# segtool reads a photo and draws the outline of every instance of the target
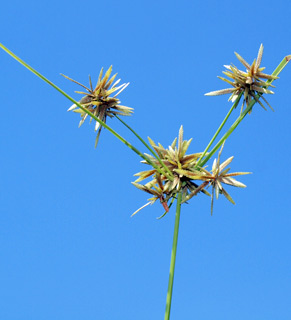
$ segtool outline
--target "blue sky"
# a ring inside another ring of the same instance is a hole
[[[149,198],[131,185],[133,174],[144,169],[137,156],[106,131],[102,132],[98,148],[94,149],[95,132],[88,121],[78,130],[79,115],[65,112],[72,103],[1,51],[0,55],[2,115],[0,130],[1,163],[0,172],[0,319],[10,320],[83,319],[126,319],[162,319],[164,314],[174,219],[173,209],[163,220],[155,220],[163,212],[160,203],[148,207],[133,218],[129,216]],[[180,125],[184,125],[185,139],[194,138],[188,152],[195,153],[203,150],[230,107],[226,96],[205,97],[204,93],[226,87],[216,76],[222,74],[224,64],[234,63],[239,66],[233,51],[240,53],[249,63],[256,57],[260,44],[264,44],[263,65],[270,74],[286,54],[291,54],[290,39],[291,4],[287,1],[220,1],[73,1],[11,1],[1,4],[0,21],[2,43],[76,99],[81,98],[73,92],[79,88],[59,75],[65,74],[87,85],[89,73],[95,82],[101,67],[108,68],[111,64],[123,82],[130,82],[129,86],[120,96],[122,103],[135,109],[134,116],[126,119],[144,138],[148,136],[167,147],[177,135]],[[267,98],[275,110],[266,112],[258,104],[226,142],[222,159],[234,155],[231,171],[250,171],[254,173],[239,179],[247,185],[246,189],[227,188],[236,202],[235,207],[222,197],[214,203],[214,215],[210,216],[210,199],[200,195],[182,208],[171,319],[228,320],[289,319],[291,310],[290,205],[290,116],[289,101],[291,65],[287,65],[276,82],[275,95]],[[107,123],[145,152],[144,148],[114,119]]]

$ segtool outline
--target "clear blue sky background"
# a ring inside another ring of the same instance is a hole
[[[78,130],[79,115],[65,112],[72,103],[1,51],[0,56],[1,119],[0,132],[1,161],[0,175],[0,320],[84,319],[89,320],[136,320],[163,319],[164,313],[174,221],[174,210],[161,220],[155,218],[164,212],[158,202],[130,219],[131,214],[147,201],[148,195],[134,188],[130,183],[134,179],[133,174],[144,169],[138,157],[105,130],[102,134],[98,148],[94,149],[95,132],[88,121]],[[0,20],[1,42],[67,92],[80,99],[74,92],[78,87],[60,76],[61,72],[87,85],[89,73],[95,83],[101,66],[108,68],[111,64],[122,80],[131,84],[120,96],[122,103],[135,109],[134,116],[126,119],[145,139],[148,135],[165,146],[170,144],[183,123],[186,139],[193,138],[189,153],[202,151],[230,107],[226,96],[205,97],[203,93],[228,87],[215,77],[222,74],[224,64],[234,63],[239,66],[233,51],[239,52],[249,63],[255,58],[261,42],[265,48],[262,64],[270,74],[286,54],[291,54],[290,40],[291,6],[289,1],[111,1],[10,1],[1,3]],[[248,185],[246,189],[227,188],[237,203],[234,207],[222,196],[214,205],[214,215],[210,216],[210,198],[198,196],[182,208],[171,319],[224,320],[288,320],[291,314],[290,201],[290,91],[291,65],[287,65],[276,82],[275,95],[267,98],[275,110],[266,112],[258,104],[226,143],[222,159],[234,155],[231,171],[250,171],[254,174],[238,179]],[[116,121],[107,122],[134,143],[134,138]]]

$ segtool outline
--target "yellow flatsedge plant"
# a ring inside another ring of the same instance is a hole
[[[73,105],[67,110],[79,114],[81,118],[79,126],[83,124],[86,118],[96,122],[94,128],[97,133],[95,144],[96,148],[103,126],[130,149],[142,158],[141,162],[150,168],[135,174],[137,179],[131,184],[150,195],[148,202],[131,215],[133,216],[142,209],[158,200],[162,204],[163,213],[158,219],[164,217],[170,210],[172,205],[176,200],[176,211],[167,296],[166,301],[165,320],[169,320],[170,316],[177,247],[181,207],[182,203],[187,203],[195,196],[203,194],[211,198],[210,210],[212,215],[214,198],[218,199],[220,194],[224,195],[231,203],[235,203],[224,185],[243,188],[247,186],[233,178],[241,175],[250,174],[250,172],[238,172],[230,173],[228,166],[232,161],[233,156],[221,162],[221,155],[226,140],[257,103],[266,110],[264,103],[273,110],[263,95],[275,93],[269,88],[274,88],[273,82],[291,59],[291,55],[285,56],[270,76],[263,72],[265,68],[261,66],[263,51],[263,45],[260,46],[257,57],[252,64],[247,63],[238,53],[234,53],[241,64],[245,67],[246,71],[241,70],[234,65],[225,65],[226,70],[222,72],[227,78],[218,76],[218,78],[230,85],[230,88],[213,91],[206,94],[208,96],[230,94],[229,99],[233,104],[215,133],[203,152],[187,154],[192,139],[184,140],[184,131],[181,125],[178,135],[169,147],[165,149],[160,143],[156,144],[150,137],[148,143],[139,136],[137,132],[119,117],[133,115],[133,108],[121,105],[118,96],[130,83],[120,84],[120,79],[116,80],[117,74],[112,75],[112,66],[104,73],[102,68],[99,74],[96,86],[94,88],[90,76],[88,87],[64,75],[63,76],[86,90],[76,92],[84,96],[78,102],[17,56],[1,43],[0,47],[12,57],[71,101]],[[140,151],[114,130],[106,123],[108,118],[116,118],[134,134],[148,150],[149,154]],[[219,134],[225,126],[229,117],[239,104],[242,99],[240,113],[235,121],[225,132],[219,141],[214,144]],[[209,171],[205,166],[213,155],[221,148]],[[211,194],[206,190],[211,186]]]

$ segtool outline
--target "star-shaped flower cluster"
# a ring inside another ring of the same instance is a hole
[[[63,76],[73,82],[83,87],[88,92],[76,91],[74,92],[85,95],[79,102],[82,106],[88,110],[105,123],[108,115],[111,119],[114,115],[119,115],[128,116],[133,113],[133,108],[128,107],[120,105],[120,101],[117,97],[130,83],[126,83],[118,86],[120,79],[114,82],[117,75],[117,73],[110,78],[112,70],[112,66],[109,67],[103,78],[103,68],[101,69],[95,89],[93,89],[92,84],[91,77],[89,76],[90,89],[82,84],[64,75]],[[80,113],[81,117],[81,120],[79,124],[79,128],[82,125],[88,116],[88,114],[74,104],[67,110]],[[95,142],[95,147],[97,146],[102,127],[97,120],[95,126],[95,131],[97,131],[97,134]],[[109,96],[114,93],[114,96]],[[89,120],[92,121],[92,118]],[[116,93],[114,92],[119,91]]]
[[[220,163],[220,159],[224,144],[223,144],[219,152],[217,160],[215,159],[213,163],[211,173],[204,168],[200,168],[202,175],[198,175],[197,177],[193,176],[192,175],[192,179],[206,181],[202,184],[204,188],[210,185],[212,186],[211,205],[211,215],[213,211],[213,205],[214,191],[217,200],[219,195],[219,194],[223,194],[231,203],[236,204],[232,198],[224,188],[223,189],[222,183],[233,186],[245,188],[247,186],[232,177],[240,175],[250,174],[250,172],[239,172],[229,173],[230,168],[226,168],[232,161],[234,157],[233,156],[229,158],[222,163]]]
[[[203,153],[198,153],[187,155],[185,154],[192,140],[183,140],[183,127],[181,126],[179,131],[178,146],[177,146],[177,138],[175,138],[172,144],[166,149],[159,143],[157,146],[152,139],[148,138],[151,145],[163,163],[169,170],[171,172],[171,176],[165,174],[161,174],[154,168],[134,174],[139,177],[133,184],[138,188],[153,195],[155,197],[150,198],[148,203],[146,205],[152,204],[159,199],[168,213],[169,209],[168,202],[171,198],[172,203],[178,192],[182,192],[182,199],[184,200],[187,196],[195,191],[199,186],[185,175],[185,173],[190,172],[196,172],[195,165],[198,159]],[[147,154],[145,155],[157,166],[162,170],[164,169],[156,158]],[[152,180],[144,185],[137,184],[141,181],[151,176]],[[204,190],[201,191],[207,194],[209,193]],[[135,214],[145,206],[136,211]],[[147,163],[146,161],[142,161],[142,163]]]
[[[243,95],[243,103],[241,109],[241,113],[244,106],[244,102],[248,106],[250,102],[254,99],[266,110],[266,109],[262,102],[258,99],[257,94],[259,94],[266,104],[273,110],[272,108],[265,98],[260,95],[265,94],[273,94],[275,93],[267,88],[271,87],[275,87],[270,83],[274,80],[279,78],[278,77],[271,75],[266,74],[262,72],[265,68],[260,66],[262,58],[263,52],[263,45],[261,44],[258,52],[257,59],[255,59],[251,65],[246,62],[239,54],[235,52],[235,54],[239,61],[243,64],[246,69],[246,72],[239,70],[236,66],[232,65],[225,65],[226,71],[223,72],[226,76],[230,78],[231,80],[218,76],[222,80],[226,82],[232,86],[231,88],[224,89],[210,92],[204,95],[213,96],[227,94],[231,94],[229,99],[233,102],[237,99],[241,92]]]
[[[228,200],[234,204],[234,202],[231,197],[222,186],[222,183],[238,187],[245,187],[245,185],[237,181],[231,177],[248,173],[241,172],[228,173],[230,169],[225,169],[228,164],[232,161],[232,157],[220,164],[221,149],[218,156],[218,160],[214,160],[211,173],[202,167],[197,166],[198,160],[203,153],[198,153],[187,155],[185,154],[192,140],[183,140],[183,127],[181,126],[179,131],[178,146],[176,146],[177,142],[177,137],[170,146],[166,150],[160,143],[157,145],[149,138],[150,143],[165,166],[169,169],[170,175],[166,173],[162,174],[155,168],[140,172],[134,175],[139,178],[132,184],[141,190],[146,192],[152,195],[148,202],[134,213],[135,214],[149,204],[153,204],[156,200],[160,200],[165,210],[163,216],[168,212],[171,205],[179,192],[182,192],[182,203],[186,202],[196,195],[201,192],[210,196],[206,189],[207,186],[211,185],[213,189],[212,194],[211,213],[213,209],[213,195],[215,190],[216,198],[221,193],[225,195]],[[162,170],[164,169],[158,160],[153,156],[145,154],[155,165]],[[152,180],[143,185],[137,183],[150,177]],[[197,180],[203,182],[199,185]],[[141,162],[148,164],[145,160]]]

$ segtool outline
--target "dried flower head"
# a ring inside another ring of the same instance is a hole
[[[112,117],[116,115],[130,116],[133,112],[133,108],[128,107],[120,105],[120,101],[117,97],[130,83],[126,83],[118,86],[120,79],[113,83],[117,75],[117,73],[110,78],[112,70],[112,66],[109,67],[103,78],[103,67],[101,70],[94,90],[92,86],[91,78],[89,75],[89,80],[90,88],[88,88],[82,84],[64,75],[63,76],[73,82],[83,87],[88,92],[76,91],[74,92],[85,95],[79,102],[82,106],[88,110],[101,120],[101,121],[106,122],[107,116]],[[83,124],[86,119],[88,114],[74,104],[67,110],[80,113],[81,117],[81,120],[79,124],[79,128]],[[95,131],[97,131],[97,134],[95,142],[95,147],[97,146],[102,127],[97,120],[95,126]],[[112,97],[109,95],[115,93]],[[92,121],[92,118],[89,120]],[[114,92],[118,91],[117,93]]]
[[[191,175],[197,176],[201,173],[194,168],[198,159],[203,153],[198,153],[187,155],[185,154],[192,140],[183,140],[183,127],[181,126],[179,131],[178,146],[176,146],[177,142],[177,137],[170,146],[166,149],[159,143],[157,146],[152,139],[148,138],[151,145],[164,164],[168,168],[171,173],[171,178],[165,174],[160,174],[155,168],[137,173],[138,179],[133,183],[137,188],[155,196],[149,199],[149,202],[144,206],[135,212],[134,214],[147,205],[153,203],[157,200],[160,199],[167,213],[169,207],[167,203],[170,199],[174,200],[178,192],[182,192],[182,200],[185,200],[187,196],[197,190],[200,187],[192,180]],[[145,155],[157,166],[162,170],[164,169],[156,158],[147,154]],[[140,185],[138,182],[150,177],[152,177],[151,181],[144,185]],[[202,189],[200,191],[209,195],[210,194],[206,191]],[[145,160],[141,162],[148,164]]]
[[[263,46],[261,43],[258,53],[257,59],[255,59],[251,65],[246,62],[239,54],[235,52],[235,54],[238,59],[246,68],[246,72],[239,70],[236,66],[232,65],[225,65],[226,71],[223,72],[226,76],[230,78],[231,80],[218,76],[222,80],[226,82],[232,86],[232,88],[229,88],[210,92],[204,95],[213,96],[227,94],[231,94],[229,99],[233,102],[237,99],[241,92],[243,93],[243,103],[241,109],[242,113],[245,101],[247,106],[254,98],[266,111],[266,109],[262,103],[257,97],[257,94],[273,94],[275,93],[267,88],[270,87],[275,87],[270,83],[274,80],[278,78],[278,77],[271,75],[266,74],[262,72],[265,68],[260,66],[262,58],[263,52]],[[262,98],[267,105],[273,110],[272,108],[265,98],[262,95]],[[263,81],[268,80],[270,81]]]
[[[224,169],[229,165],[233,159],[233,156],[229,158],[220,164],[220,159],[224,144],[223,144],[219,152],[217,160],[215,159],[213,163],[211,173],[204,168],[201,168],[201,170],[204,174],[197,177],[193,177],[193,179],[204,180],[205,182],[203,186],[205,188],[208,184],[212,186],[211,207],[211,215],[213,211],[213,205],[214,191],[217,199],[218,199],[219,194],[223,194],[231,203],[236,204],[232,198],[223,187],[222,183],[237,187],[245,187],[247,186],[231,177],[235,176],[249,174],[251,172],[242,172],[228,173],[230,168]]]

